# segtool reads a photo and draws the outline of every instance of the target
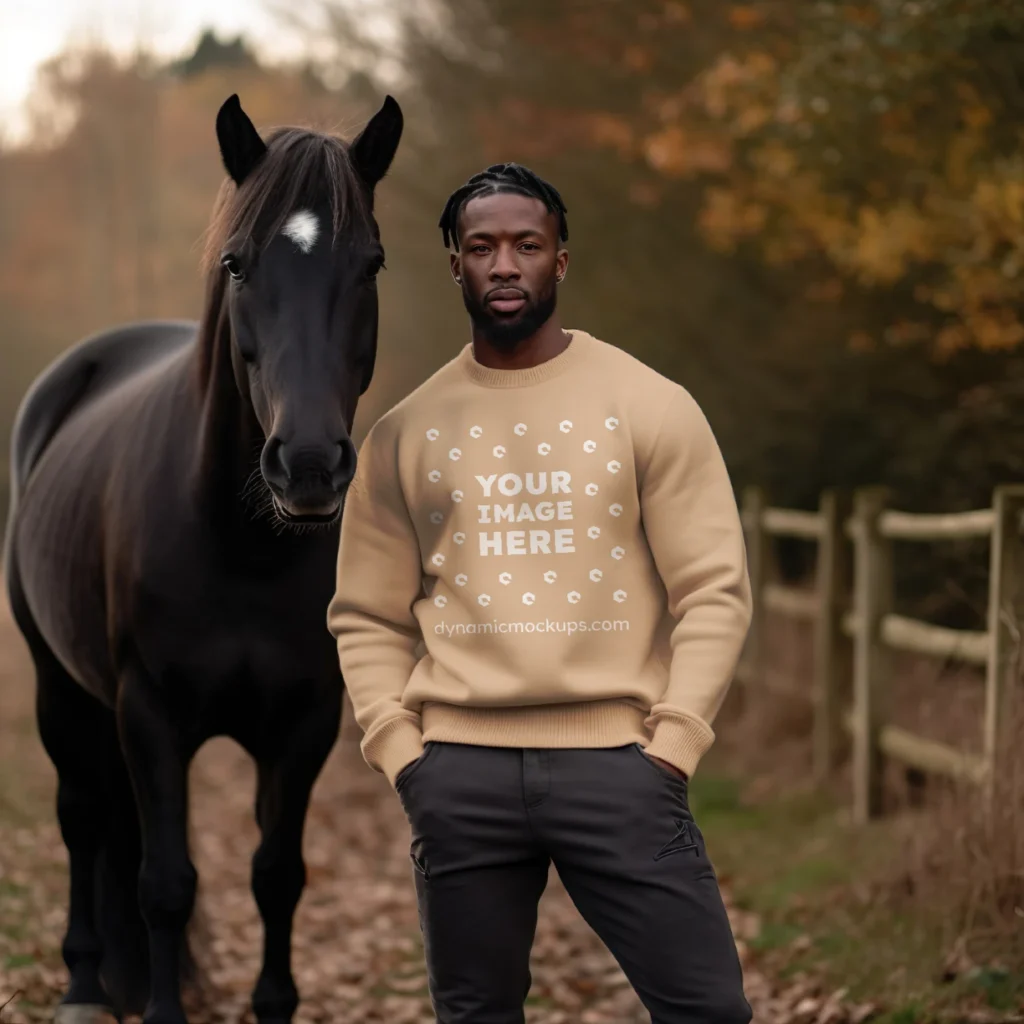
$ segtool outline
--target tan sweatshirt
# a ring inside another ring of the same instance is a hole
[[[687,391],[623,351],[576,330],[567,349],[546,363],[522,370],[495,370],[476,362],[471,344],[376,422],[364,440],[343,513],[336,592],[327,615],[369,763],[392,781],[430,740],[514,747],[610,747],[635,742],[691,775],[713,741],[712,722],[728,689],[749,625],[751,605],[744,539],[729,475],[708,422]]]

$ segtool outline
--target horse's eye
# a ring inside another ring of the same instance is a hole
[[[239,261],[234,255],[229,253],[223,256],[221,262],[232,278],[238,282],[244,279],[244,271]]]
[[[379,255],[372,260],[368,265],[366,271],[367,280],[372,281],[377,277],[380,271],[386,267],[383,255]]]

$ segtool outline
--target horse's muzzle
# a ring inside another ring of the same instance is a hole
[[[331,522],[339,515],[345,492],[354,474],[356,459],[355,447],[349,438],[332,445],[304,446],[285,444],[271,437],[265,446],[261,459],[261,472],[273,496],[276,511],[283,521],[298,523]]]

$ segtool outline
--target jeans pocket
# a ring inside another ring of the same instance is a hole
[[[675,773],[671,772],[647,755],[641,743],[633,743],[633,749],[644,764],[662,780],[667,780],[684,793],[688,793],[688,781]]]
[[[427,742],[420,756],[402,768],[395,779],[395,788],[396,792],[401,792],[407,784],[409,779],[414,775],[431,756],[436,748],[435,742]]]
[[[410,850],[410,856],[414,869],[422,876],[424,880],[429,880],[430,876],[425,857],[424,840],[420,837],[414,837]]]
[[[688,818],[675,820],[675,831],[671,838],[664,844],[654,856],[655,861],[674,854],[691,854],[696,857],[701,857],[701,847],[698,841],[700,834],[694,821]]]

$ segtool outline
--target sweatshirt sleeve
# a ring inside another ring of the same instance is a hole
[[[744,535],[728,471],[709,424],[694,399],[681,387],[672,398],[664,415],[640,483],[641,514],[650,549],[667,592],[668,608],[675,622],[671,635],[671,660],[667,690],[653,706],[646,724],[653,732],[647,751],[691,775],[715,739],[711,724],[728,690],[750,625],[752,605]]]
[[[384,430],[379,420],[368,433],[358,455],[357,469],[346,496],[337,561],[336,590],[328,608],[327,627],[336,640],[341,669],[358,723],[364,732],[360,748],[368,765],[384,774],[392,784],[400,770],[423,752],[420,714],[404,707],[401,698],[417,661],[416,649],[422,637],[412,608],[422,589],[421,559],[418,541],[400,486],[397,469],[396,439],[392,430]]]

